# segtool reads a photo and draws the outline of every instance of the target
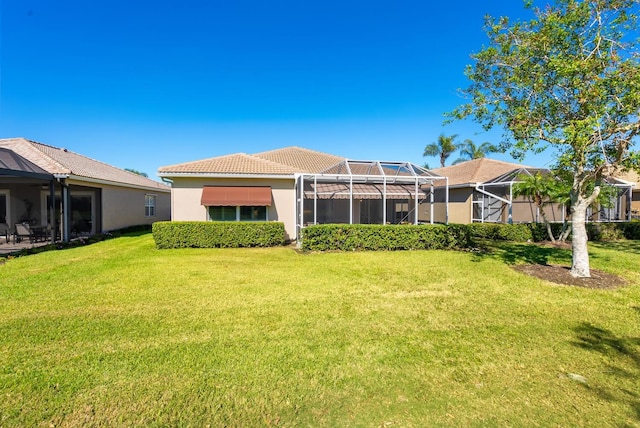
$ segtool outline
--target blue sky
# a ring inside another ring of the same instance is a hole
[[[460,122],[443,127],[443,114],[463,101],[455,91],[468,85],[463,73],[471,53],[480,50],[485,40],[482,28],[484,14],[529,17],[520,0],[465,1],[461,2],[312,0],[156,1],[0,0],[0,137],[23,137],[65,148],[117,166],[147,172],[153,179],[159,166],[239,152],[252,153],[295,145],[356,159],[371,159],[437,163],[437,159],[421,157],[425,145],[436,140],[439,134],[459,134],[460,139],[499,142],[500,132],[482,133],[479,124]],[[537,166],[548,164],[552,153],[526,158],[525,163]],[[508,154],[493,157],[511,161]]]

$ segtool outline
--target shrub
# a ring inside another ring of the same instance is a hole
[[[468,227],[464,225],[361,225],[327,224],[329,225],[313,225],[302,230],[302,249],[309,251],[316,251],[339,250],[343,251],[364,250],[406,250],[467,248],[471,246],[471,240]]]
[[[474,223],[468,225],[473,237],[496,240],[523,242],[535,240],[532,229],[528,224],[510,224],[488,223]],[[543,231],[546,237],[546,230]]]
[[[594,241],[609,241],[625,239],[640,239],[640,222],[632,222],[602,223],[587,223],[587,231],[589,240]]]
[[[257,247],[265,247],[283,245],[285,241],[285,231],[284,224],[280,222],[214,222],[193,221],[189,222],[157,222],[153,224],[152,230],[157,249],[180,248]]]

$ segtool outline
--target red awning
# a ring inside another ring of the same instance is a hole
[[[231,187],[225,186],[204,186],[201,199],[201,205],[208,206],[271,206],[271,187],[267,186],[259,187],[251,187],[235,186]]]

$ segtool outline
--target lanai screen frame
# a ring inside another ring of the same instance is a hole
[[[507,222],[512,225],[513,221],[512,214],[513,198],[513,185],[523,182],[519,178],[524,175],[533,176],[537,173],[550,174],[551,170],[544,168],[532,168],[523,167],[515,169],[486,182],[476,184],[475,190],[482,194],[492,197],[507,204],[509,209]],[[631,207],[629,200],[632,194],[633,184],[613,177],[609,177],[605,179],[608,184],[619,189],[623,189],[617,197],[620,199],[626,194],[627,200],[627,206]],[[486,190],[485,187],[506,187],[509,186],[509,200],[501,197]],[[609,219],[605,220],[598,218],[597,222],[603,221],[616,222],[631,221],[631,210],[629,209],[627,215],[627,219],[613,220]],[[484,222],[484,212],[481,212],[481,219],[474,218],[473,204],[476,202],[472,200],[472,222]],[[562,213],[562,221],[565,222],[565,211],[563,208]],[[482,210],[485,208],[483,203]]]
[[[513,185],[523,182],[518,178],[524,175],[533,176],[537,173],[549,174],[551,171],[545,168],[533,168],[524,167],[517,168],[492,179],[486,182],[476,184],[474,190],[482,194],[496,199],[508,205],[508,215],[507,224],[513,224]],[[509,199],[506,199],[499,195],[487,191],[485,187],[508,187],[509,191]],[[477,222],[484,223],[484,205],[482,203],[480,219],[475,219],[473,206],[476,200],[472,200],[472,223]],[[563,211],[563,222],[564,220],[564,209]]]
[[[299,174],[296,179],[297,199],[297,226],[298,231],[305,227],[304,214],[304,201],[310,199],[314,200],[313,209],[313,221],[308,224],[317,224],[318,206],[318,184],[334,184],[347,185],[349,190],[349,224],[354,224],[354,212],[353,207],[354,197],[371,194],[354,191],[354,184],[370,184],[383,186],[382,197],[382,225],[387,223],[386,213],[387,199],[387,185],[399,184],[404,185],[413,185],[413,205],[414,219],[413,224],[418,224],[418,211],[421,200],[419,196],[424,186],[429,186],[430,224],[434,224],[434,182],[445,181],[445,223],[448,223],[449,186],[447,177],[441,176],[410,162],[354,160],[345,160],[319,173]],[[305,183],[312,183],[314,198],[305,198]]]

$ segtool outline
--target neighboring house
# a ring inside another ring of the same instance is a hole
[[[418,166],[405,162],[355,161],[333,155],[297,147],[289,147],[250,155],[241,153],[161,167],[158,172],[159,177],[172,182],[172,221],[279,221],[284,223],[288,239],[296,240],[300,229],[310,224],[329,223],[417,223],[416,208],[432,195],[424,189],[433,185],[435,179],[441,178]]]
[[[435,174],[448,177],[449,208],[449,222],[454,223],[466,224],[474,222],[486,222],[509,223],[540,221],[540,215],[535,204],[523,197],[514,198],[512,192],[513,186],[521,174],[534,174],[542,169],[486,158],[480,158],[433,170]],[[439,185],[436,190],[435,219],[439,222],[444,221],[444,185]],[[556,205],[552,205],[545,208],[545,212],[550,221],[562,221],[562,210]]]
[[[630,219],[640,219],[640,174],[635,171],[627,171],[629,172],[622,173],[617,176],[618,180],[623,183],[627,183],[631,188],[630,214]]]
[[[22,138],[0,139],[0,223],[7,223],[12,229],[16,223],[27,223],[34,227],[47,227],[52,237],[59,236],[64,240],[76,235],[88,235],[156,221],[170,219],[170,188],[166,185],[61,148],[54,147]]]
[[[448,222],[457,223],[488,222],[505,223],[542,222],[542,214],[533,202],[526,197],[513,197],[513,186],[520,181],[523,175],[546,174],[549,170],[485,158],[481,158],[442,168],[431,170],[435,174],[448,177],[449,211]],[[632,186],[623,180],[610,179],[608,183],[618,189],[618,194],[611,200],[611,207],[595,207],[589,211],[589,221],[622,221],[630,219],[629,214],[630,199]],[[551,203],[543,208],[548,220],[552,222],[563,222],[567,212],[561,204]],[[440,222],[444,221],[444,185],[436,189],[435,219]]]

